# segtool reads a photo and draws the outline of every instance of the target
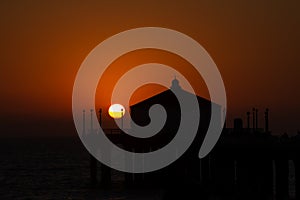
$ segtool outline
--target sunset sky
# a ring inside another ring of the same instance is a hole
[[[299,90],[300,82],[300,5],[299,1],[213,1],[201,2],[197,0],[193,1],[104,1],[97,0],[93,1],[0,1],[0,22],[1,28],[0,35],[1,45],[0,60],[1,124],[3,128],[0,135],[76,135],[72,117],[72,90],[76,74],[83,60],[94,47],[107,38],[117,33],[133,28],[149,26],[170,28],[186,34],[199,42],[208,52],[216,63],[223,78],[227,94],[228,106],[228,124],[232,127],[233,117],[239,117],[246,118],[246,112],[255,107],[259,108],[260,124],[263,128],[263,113],[267,106],[270,110],[270,129],[275,133],[284,133],[295,134],[300,128],[300,94]],[[107,110],[109,106],[109,97],[102,94],[109,93],[115,81],[127,70],[137,65],[149,62],[160,62],[182,71],[191,79],[191,84],[199,95],[209,98],[207,91],[200,77],[194,74],[192,70],[185,70],[189,64],[172,54],[157,50],[145,50],[128,53],[116,60],[110,67],[104,78],[100,82],[96,97],[96,106]],[[159,92],[161,88],[146,87],[133,97],[133,103]],[[101,87],[101,83],[105,83],[105,90]],[[174,77],[165,77],[171,81]]]

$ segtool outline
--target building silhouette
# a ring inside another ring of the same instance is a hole
[[[186,152],[178,159],[170,165],[157,171],[144,174],[136,174],[124,173],[125,179],[125,187],[143,188],[156,188],[163,189],[165,193],[164,199],[238,199],[273,199],[280,200],[289,199],[291,187],[290,179],[291,173],[290,165],[292,164],[295,172],[293,173],[295,192],[293,199],[299,198],[300,194],[299,160],[300,138],[300,132],[297,136],[289,138],[286,134],[281,137],[271,136],[269,128],[269,111],[267,108],[264,114],[265,124],[265,128],[258,127],[258,109],[253,107],[252,112],[247,112],[247,120],[246,127],[241,118],[234,119],[234,127],[228,127],[224,128],[220,138],[213,150],[204,158],[200,160],[197,156],[210,122],[211,110],[212,102],[201,97],[197,96],[200,112],[200,119],[198,132],[193,142]],[[108,138],[117,145],[126,150],[133,152],[149,152],[162,148],[172,140],[176,134],[180,123],[180,106],[176,97],[172,91],[176,90],[185,98],[191,98],[191,93],[183,90],[180,86],[179,81],[175,78],[172,82],[171,88],[136,104],[131,106],[131,116],[135,123],[143,127],[151,122],[148,113],[151,106],[155,104],[161,104],[165,109],[167,113],[167,119],[165,124],[161,131],[155,135],[149,138],[136,138],[124,133],[121,131],[117,134],[107,134]],[[110,183],[110,179],[111,169],[102,165],[100,174],[102,183],[106,188]],[[222,108],[215,104],[218,108],[221,122]]]
[[[152,105],[158,104],[162,105],[166,111],[167,115],[166,123],[160,132],[150,138],[146,139],[137,139],[138,141],[134,144],[140,144],[143,148],[143,152],[148,151],[151,147],[152,151],[163,147],[167,144],[173,139],[176,134],[180,124],[181,114],[180,106],[178,101],[173,91],[176,91],[177,94],[181,96],[181,98],[190,99],[195,97],[195,95],[184,90],[180,86],[179,81],[175,78],[172,82],[170,89],[164,91],[158,94],[138,103],[134,105],[130,106],[130,110],[132,119],[135,123],[141,126],[147,126],[150,122],[150,118],[148,113]],[[211,110],[211,106],[212,102],[202,97],[196,96],[199,105],[200,119],[199,126],[197,135],[195,139],[195,144],[193,144],[194,148],[199,148],[206,133],[210,122]],[[218,123],[221,127],[221,106],[215,104],[218,109],[219,115],[219,121]],[[190,108],[189,112],[194,112],[194,108]],[[188,132],[185,134],[189,134]],[[199,153],[195,152],[197,154]]]

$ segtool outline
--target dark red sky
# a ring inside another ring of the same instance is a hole
[[[197,40],[210,54],[219,68],[224,80],[228,98],[229,124],[235,116],[245,117],[245,112],[249,110],[254,106],[260,109],[260,118],[263,118],[263,108],[270,107],[270,128],[275,132],[288,132],[294,134],[299,127],[300,99],[299,87],[300,83],[300,26],[299,1],[218,1],[202,3],[198,1],[159,1],[147,3],[143,1],[96,1],[0,1],[1,44],[0,63],[1,120],[4,124],[4,131],[0,134],[37,134],[42,135],[51,133],[57,135],[66,134],[66,130],[73,131],[71,108],[73,83],[78,69],[86,56],[95,46],[108,37],[122,31],[133,28],[145,26],[156,26],[174,29],[184,33]],[[125,61],[127,66],[132,62]],[[200,87],[198,93],[202,93]]]

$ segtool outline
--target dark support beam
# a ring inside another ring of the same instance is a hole
[[[91,154],[90,157],[90,174],[91,184],[93,187],[97,185],[97,162],[96,158],[94,158]]]
[[[253,121],[253,132],[255,132],[255,109],[254,107],[252,111]]]

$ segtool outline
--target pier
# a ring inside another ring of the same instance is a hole
[[[299,155],[300,147],[300,134],[294,137],[286,138],[286,136],[276,137],[264,132],[258,132],[248,131],[244,129],[224,129],[222,137],[211,153],[208,156],[201,160],[197,157],[196,150],[190,149],[181,157],[176,161],[167,167],[158,171],[142,174],[136,174],[124,173],[125,180],[122,184],[127,188],[162,188],[166,190],[170,190],[173,195],[181,195],[186,196],[187,190],[194,189],[193,194],[200,197],[212,195],[223,197],[233,197],[245,199],[274,199],[278,200],[291,198],[296,200],[300,195],[300,159]],[[99,163],[100,167],[99,176],[99,180],[97,180],[97,165],[91,163],[91,181],[94,185],[98,181],[101,187],[106,188],[111,187],[111,173],[112,169]],[[124,146],[136,146],[132,151],[149,152],[149,149],[145,149],[137,144],[131,144],[120,130],[112,129],[108,132],[107,136],[113,143]]]

